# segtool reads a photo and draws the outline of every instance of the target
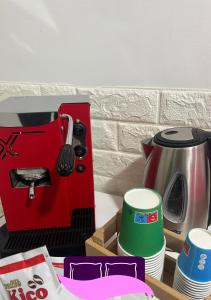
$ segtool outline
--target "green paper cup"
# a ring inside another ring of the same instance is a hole
[[[162,203],[162,199],[160,195],[155,191],[150,189],[144,188],[138,188],[127,191],[124,196],[121,225],[120,229],[119,240],[120,244],[124,250],[132,255],[137,256],[141,256],[146,257],[154,255],[161,250],[164,244],[163,222]]]

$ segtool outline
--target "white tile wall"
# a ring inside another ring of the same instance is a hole
[[[12,95],[37,95],[88,94],[91,99],[91,109],[94,158],[95,190],[121,195],[128,189],[137,186],[141,186],[143,177],[144,161],[141,144],[141,140],[151,136],[163,129],[170,127],[187,125],[200,127],[206,129],[211,128],[211,91],[204,90],[188,90],[137,88],[128,88],[124,87],[106,88],[102,87],[92,88],[75,87],[67,84],[47,84],[13,83],[2,82],[0,85],[0,100]]]
[[[193,91],[195,92],[187,91],[163,91],[161,96],[160,117],[160,123],[163,124],[187,125],[191,126],[200,127],[210,128],[211,124],[211,92]]]

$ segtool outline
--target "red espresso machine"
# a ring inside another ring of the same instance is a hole
[[[84,241],[91,236],[95,229],[93,172],[89,97],[78,96],[53,96],[11,97],[0,103],[0,195],[3,207],[6,223],[0,230],[0,255],[4,257],[12,254],[29,250],[46,244],[50,254],[54,256],[85,255]]]

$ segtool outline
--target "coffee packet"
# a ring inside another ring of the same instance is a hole
[[[23,253],[16,254],[6,258],[0,259],[0,294],[4,300],[30,300],[35,299],[54,300],[63,299],[61,297],[62,293],[67,296],[64,297],[68,299],[79,299],[64,290],[59,281],[52,264],[51,259],[49,255],[46,247],[41,247],[36,249]]]
[[[51,261],[55,271],[58,277],[59,274],[60,275],[64,276],[64,257],[52,257],[51,255]]]

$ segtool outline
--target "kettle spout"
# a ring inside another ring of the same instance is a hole
[[[154,147],[152,144],[152,138],[149,138],[142,141],[142,147],[146,158],[146,160]]]

